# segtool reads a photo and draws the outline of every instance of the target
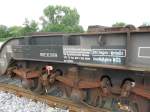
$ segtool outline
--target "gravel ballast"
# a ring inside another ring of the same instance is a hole
[[[35,102],[33,100],[22,97],[19,97],[15,95],[10,93],[6,93],[2,91],[0,91],[0,112],[69,112],[69,110],[64,110],[62,109],[49,107],[47,104],[40,102],[39,101]]]

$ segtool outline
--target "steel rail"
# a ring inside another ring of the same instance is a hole
[[[97,108],[83,104],[84,103],[78,104],[77,104],[69,100],[56,97],[47,95],[39,95],[34,93],[30,91],[14,85],[4,84],[5,83],[0,83],[0,90],[3,91],[11,93],[16,95],[20,97],[25,97],[31,99],[36,102],[37,101],[43,102],[47,104],[51,107],[54,107],[58,108],[67,109],[70,111],[68,112],[111,112],[108,110]]]

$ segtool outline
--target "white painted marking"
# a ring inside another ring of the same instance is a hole
[[[149,59],[150,57],[150,56],[147,56],[141,55],[141,50],[144,49],[150,49],[150,47],[138,47],[138,57],[141,58],[145,58]]]
[[[118,57],[126,57],[126,49],[92,49],[92,51],[103,51],[101,52],[106,51],[115,51],[113,52],[119,51],[124,51],[124,54],[125,55],[116,55]],[[116,56],[112,54],[111,55],[101,54],[101,56],[113,56],[111,57]],[[96,56],[95,54],[94,56]],[[97,56],[99,56],[98,54]],[[122,53],[123,53],[123,52],[122,52]]]

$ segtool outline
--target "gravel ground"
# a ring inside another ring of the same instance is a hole
[[[15,94],[6,93],[2,91],[0,91],[0,112],[70,112],[67,110],[61,110],[63,109],[49,107],[47,104],[40,102],[35,102],[30,99],[29,99],[22,97],[21,98],[14,95]]]

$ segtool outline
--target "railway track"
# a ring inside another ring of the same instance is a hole
[[[9,80],[12,78],[6,77],[5,76],[1,76],[0,85],[0,90],[3,91],[11,93],[16,95],[20,97],[25,97],[33,100],[34,101],[39,101],[43,102],[47,104],[51,107],[60,108],[65,110],[69,110],[69,112],[110,112],[110,111],[103,109],[95,108],[88,105],[83,104],[85,103],[77,104],[71,101],[66,99],[62,99],[48,95],[38,95],[28,90],[24,89],[20,87],[18,87],[19,84],[17,83],[20,83],[19,80]],[[5,83],[2,82],[6,81],[5,82]],[[3,81],[2,78],[2,77],[3,77]]]

